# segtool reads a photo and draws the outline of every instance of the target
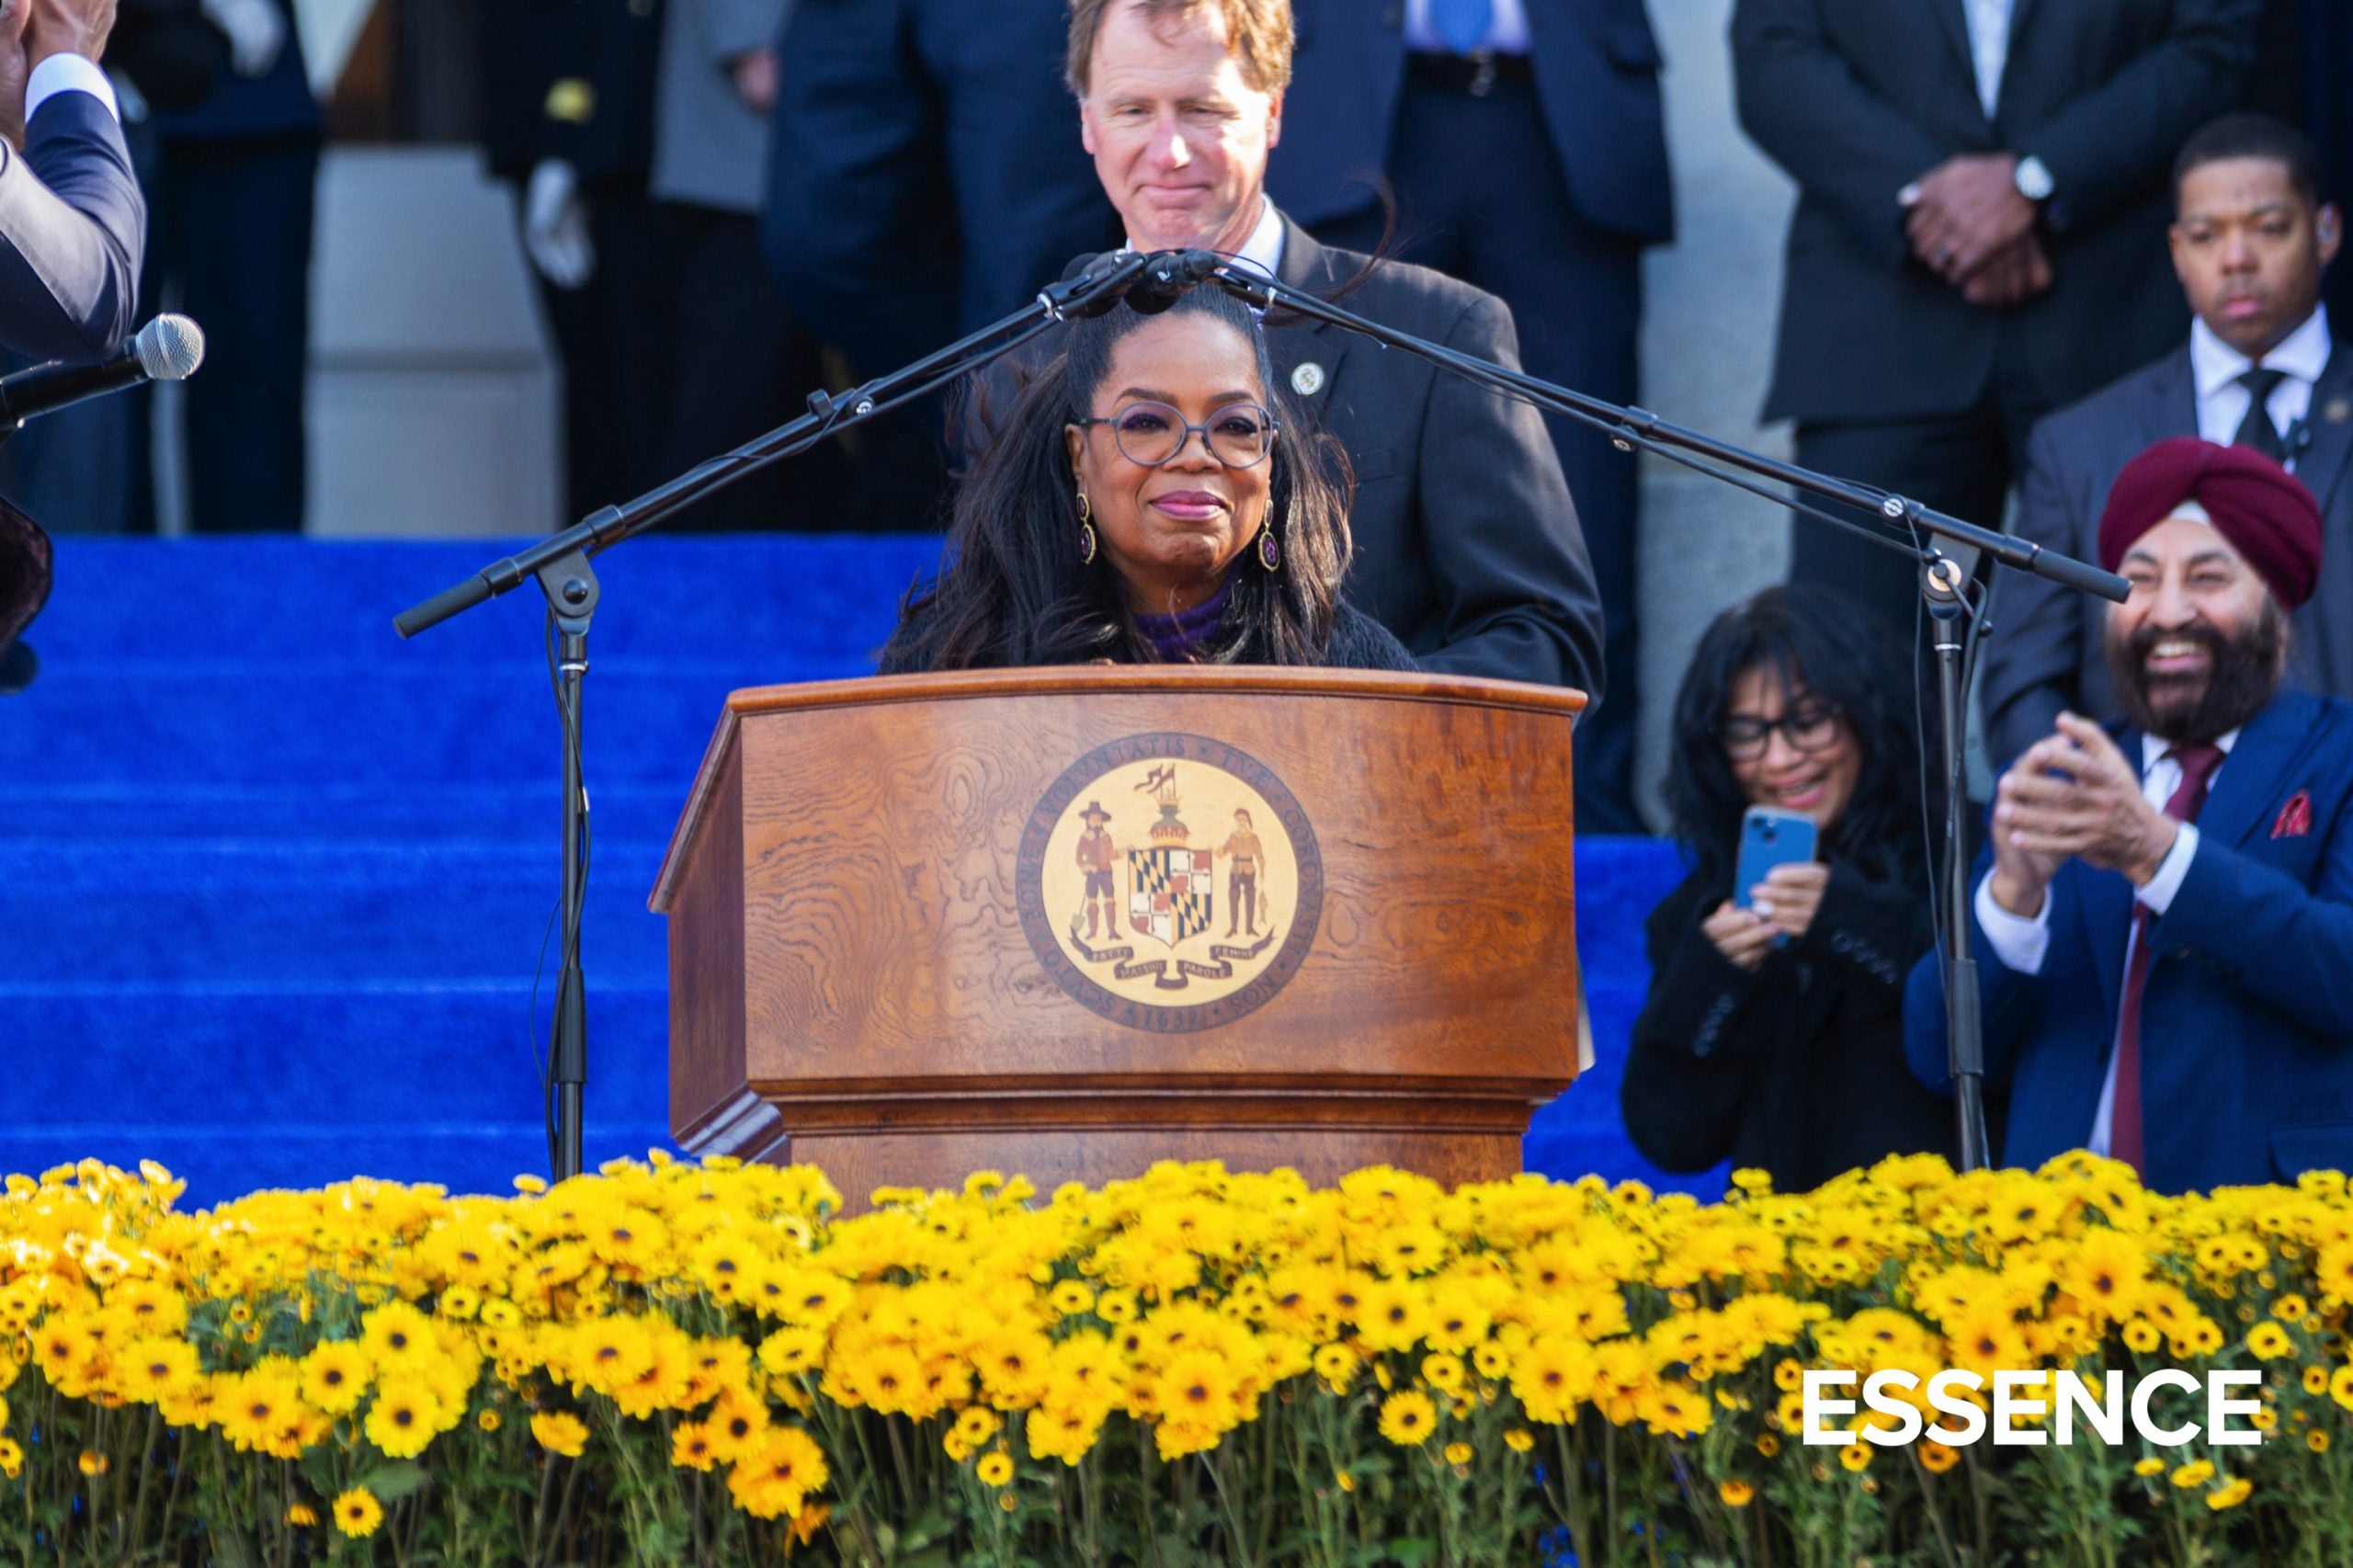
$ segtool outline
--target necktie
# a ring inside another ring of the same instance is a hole
[[[1494,21],[1494,0],[1430,0],[1429,22],[1433,30],[1456,54],[1472,54],[1483,45]]]
[[[2245,415],[2234,437],[2232,444],[2246,446],[2279,462],[2286,463],[2286,449],[2267,406],[2269,394],[2287,377],[2284,371],[2257,366],[2241,374],[2236,381],[2249,391],[2251,401]]]
[[[2144,904],[2134,903],[2131,951],[2119,1011],[2115,1085],[2111,1105],[2110,1153],[2145,1176],[2139,1041],[2142,1000],[2153,962],[2151,931],[2155,916]],[[2176,746],[2165,755],[2180,763],[2184,776],[2165,806],[2165,814],[2178,822],[2193,822],[2206,797],[2210,780],[2225,755],[2214,744],[2200,743]]]

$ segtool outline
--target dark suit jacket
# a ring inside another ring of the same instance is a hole
[[[216,32],[211,92],[192,108],[181,113],[156,113],[152,123],[165,141],[236,142],[318,137],[324,133],[324,116],[310,86],[300,39],[289,0],[278,0],[287,28],[285,42],[268,72],[255,79],[240,75],[231,67],[226,39]]]
[[[1658,77],[1662,59],[1642,0],[1530,0],[1526,8],[1537,97],[1577,216],[1592,227],[1651,243],[1672,238],[1673,212]],[[1293,78],[1286,96],[1283,137],[1269,164],[1268,188],[1282,210],[1312,226],[1373,203],[1384,174],[1407,58],[1401,5],[1379,6],[1369,0],[1294,0],[1297,42]]]
[[[1079,139],[1076,107],[1062,79],[1066,11],[1058,0],[800,0],[785,28],[762,249],[798,315],[869,376],[905,363],[1018,307],[1056,278],[1074,256],[1116,247],[1120,228]]]
[[[1766,416],[1826,421],[1921,417],[1961,411],[1984,392],[2004,335],[2043,405],[2069,402],[2155,356],[2188,328],[2187,310],[2166,259],[2170,163],[2192,130],[2239,103],[2253,58],[2260,0],[2017,0],[2007,62],[1995,118],[1984,114],[1970,62],[1963,0],[1737,0],[1731,31],[1739,115],[1749,135],[1799,183],[1800,196],[1790,231],[1777,363]],[[2004,152],[2040,156],[2055,181],[2041,226],[2055,280],[2049,292],[2008,312],[1974,308],[1910,256],[1898,190],[1956,153]]]
[[[2018,535],[2054,551],[2097,563],[2098,521],[2116,475],[2127,462],[2160,438],[2198,433],[2194,376],[2186,345],[2040,423],[2030,437],[2016,528]],[[2001,578],[1986,651],[1983,693],[1991,756],[2005,762],[2052,731],[2057,714],[2066,709],[2112,722],[2121,718],[2102,651],[2105,603],[2024,573],[2006,573]],[[2347,482],[2347,457],[2353,454],[2353,350],[2336,345],[2315,387],[2306,426],[2311,442],[2297,457],[2295,472],[2320,501],[2325,523],[2324,567],[2318,591],[2296,617],[2290,670],[2301,686],[2328,695],[2353,698],[2353,484]]]
[[[2287,692],[2245,726],[2198,819],[2200,842],[2180,890],[2150,931],[2154,960],[2143,996],[2141,1043],[2144,1140],[2149,1187],[2165,1193],[2293,1178],[2304,1169],[2353,1166],[2353,703]],[[2032,1167],[2089,1138],[2116,1030],[2133,892],[2124,877],[2069,860],[2052,882],[2049,948],[2038,975],[2008,970],[1975,929],[1988,1091],[2009,1091],[2004,1164]],[[1945,1006],[1939,965],[1933,955],[1912,972],[1905,1011],[1907,1052],[1915,1074],[1932,1087],[1947,1088]],[[2310,830],[2290,833],[2286,808],[2302,796]],[[2119,742],[2137,764],[2141,737],[2126,732]]]
[[[102,103],[87,92],[63,91],[46,98],[28,128],[25,151],[20,155],[0,142],[0,347],[37,359],[100,359],[119,347],[133,328],[147,216],[122,131]]]
[[[1602,699],[1600,606],[1576,513],[1542,419],[1531,407],[1486,392],[1419,359],[1333,326],[1296,323],[1267,334],[1279,377],[1295,389],[1298,366],[1313,360],[1324,372],[1320,390],[1302,401],[1347,451],[1358,483],[1350,519],[1356,549],[1347,582],[1350,596],[1398,637],[1426,669],[1573,687]],[[1380,323],[1516,369],[1520,361],[1510,310],[1497,298],[1424,267],[1385,262],[1336,303]],[[1366,270],[1368,256],[1322,245],[1286,216],[1281,281],[1329,297]]]
[[[1817,915],[1804,937],[1774,952],[1754,973],[1727,960],[1699,927],[1730,889],[1688,879],[1655,908],[1645,926],[1652,976],[1647,1002],[1633,1028],[1620,1094],[1630,1139],[1647,1158],[1671,1171],[1701,1171],[1723,1160],[1769,1171],[1777,1191],[1800,1193],[1892,1153],[1953,1153],[1950,1108],[1911,1078],[1904,1054],[1904,986],[1910,965],[1932,942],[1928,899],[1836,863]]]

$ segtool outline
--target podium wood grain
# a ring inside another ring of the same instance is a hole
[[[1137,1174],[1157,1158],[1222,1158],[1238,1169],[1289,1165],[1319,1181],[1368,1163],[1394,1163],[1453,1182],[1516,1172],[1529,1113],[1574,1077],[1577,1031],[1569,730],[1581,695],[1512,683],[1348,672],[1086,668],[884,678],[740,691],[730,698],[652,899],[671,918],[672,1126],[687,1148],[819,1163],[855,1202],[876,1184],[953,1185],[971,1168],[1018,1169],[1041,1186]],[[1191,1032],[1151,1032],[1101,1016],[1064,991],[1035,954],[1019,915],[1020,845],[1041,799],[1072,766],[1106,743],[1166,732],[1211,737],[1266,765],[1312,824],[1325,878],[1320,920],[1302,962],[1268,1001],[1236,1019]]]

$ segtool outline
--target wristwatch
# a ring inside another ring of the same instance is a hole
[[[2054,183],[2047,167],[2038,156],[2029,154],[2017,161],[2014,171],[2014,187],[2022,197],[2039,205],[2052,194]]]

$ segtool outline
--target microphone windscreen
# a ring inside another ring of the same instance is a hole
[[[205,338],[199,324],[183,314],[163,313],[154,318],[134,336],[131,346],[148,379],[172,382],[184,380],[199,367],[205,355]]]
[[[0,696],[13,696],[22,691],[30,685],[39,672],[40,663],[31,646],[18,640],[0,650]]]

